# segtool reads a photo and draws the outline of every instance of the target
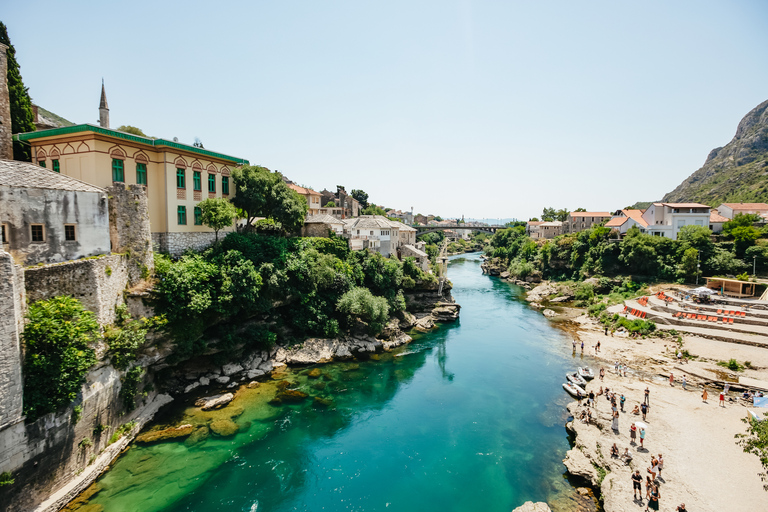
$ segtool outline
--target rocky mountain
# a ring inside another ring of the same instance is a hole
[[[713,149],[709,154],[703,166],[686,179],[676,188],[663,197],[662,202],[698,202],[715,207],[724,202],[768,202],[768,99],[747,114],[739,123],[735,136],[726,146]]]

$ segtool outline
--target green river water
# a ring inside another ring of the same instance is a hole
[[[318,366],[323,375],[310,379],[309,369],[293,369],[253,389],[241,388],[235,401],[225,409],[208,413],[177,403],[157,419],[158,425],[201,424],[231,416],[241,429],[237,435],[130,447],[88,492],[90,499],[73,508],[80,512],[223,511],[265,512],[300,511],[509,511],[528,500],[550,502],[554,510],[591,510],[594,506],[581,500],[564,476],[563,458],[569,446],[565,429],[567,396],[561,388],[565,372],[575,366],[567,337],[519,298],[523,289],[481,274],[478,254],[453,257],[449,266],[455,300],[462,305],[460,321],[416,337],[410,345],[365,361],[343,362]],[[281,379],[319,399],[288,405],[270,406]]]

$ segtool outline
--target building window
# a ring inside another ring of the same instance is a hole
[[[46,161],[44,160],[39,160],[38,162],[39,166],[43,167],[44,169],[46,166]]]
[[[222,194],[225,195],[229,195],[229,177],[227,176],[222,176]]]
[[[180,168],[177,168],[177,188],[182,189],[186,188],[185,185],[185,170]]]
[[[194,224],[197,225],[202,225],[202,211],[200,207],[196,206],[194,208]]]
[[[123,160],[116,159],[112,159],[112,168],[113,182],[124,182],[124,164]]]
[[[186,212],[186,206],[178,206],[177,211],[177,220],[179,225],[186,225],[187,223]]]
[[[147,168],[145,163],[136,163],[136,183],[140,185],[147,185]]]
[[[215,174],[210,174],[209,172],[208,177],[208,189],[209,193],[216,193],[216,178]]]
[[[44,242],[44,226],[41,224],[32,224],[31,227],[31,234],[32,242]]]
[[[193,171],[193,190],[196,191],[201,191],[201,172],[197,171]]]
[[[66,225],[64,226],[65,236],[65,241],[76,241],[76,230],[75,225]]]
[[[55,172],[60,173],[60,166],[59,159],[53,159],[52,162],[52,170]]]

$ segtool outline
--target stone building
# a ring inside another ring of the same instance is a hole
[[[102,188],[107,188],[116,183],[146,187],[148,199],[148,209],[153,243],[159,250],[179,254],[189,248],[199,250],[209,245],[214,239],[214,231],[202,224],[197,203],[206,198],[232,198],[235,192],[230,173],[234,167],[248,163],[248,160],[173,141],[137,136],[108,128],[110,114],[103,87],[99,113],[102,126],[83,124],[19,134],[17,139],[30,144],[34,162],[41,166]]]
[[[531,238],[538,239],[552,239],[563,234],[563,222],[559,221],[549,221],[547,222],[528,222],[526,228]]]
[[[4,250],[10,253],[18,263],[27,266],[43,263],[52,263],[109,253],[111,249],[107,191],[76,179],[56,173],[27,162],[0,160],[0,234]]]
[[[611,212],[570,212],[567,219],[563,224],[563,233],[576,233],[590,228],[594,225],[598,225],[608,221],[612,218]]]
[[[288,187],[300,194],[307,201],[308,207],[307,215],[313,216],[314,215],[318,215],[321,204],[321,194],[311,189],[299,186],[293,183],[287,183]]]
[[[343,235],[343,231],[344,223],[338,218],[328,215],[312,215],[306,217],[301,232],[301,236],[308,237],[328,237],[330,232],[340,236]]]
[[[396,252],[399,245],[399,232],[400,226],[404,226],[402,223],[391,221],[385,217],[378,215],[365,215],[351,219],[344,220],[344,235],[349,239],[350,249],[355,250],[369,249],[373,251],[378,252],[387,257],[391,254]]]
[[[728,219],[731,220],[738,214],[757,214],[764,218],[768,217],[768,204],[764,203],[723,203],[716,209],[719,215]]]
[[[341,216],[337,218],[346,219],[359,216],[361,211],[360,204],[357,200],[347,194],[344,186],[337,186],[337,192],[334,194],[326,189],[321,192],[321,201],[323,209],[327,207],[328,203],[332,201],[335,207],[333,211],[327,211],[324,213],[337,216],[339,211]]]

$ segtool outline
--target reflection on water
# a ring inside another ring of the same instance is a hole
[[[202,511],[206,510],[285,511],[353,510],[444,511],[488,510],[506,512],[528,500],[550,501],[555,509],[572,508],[578,502],[563,475],[562,459],[568,447],[564,426],[566,397],[560,386],[569,367],[570,344],[538,314],[519,300],[520,289],[481,274],[477,256],[454,257],[448,269],[457,301],[462,304],[461,322],[419,336],[407,347],[364,361],[344,362],[284,372],[254,388],[242,388],[228,408],[209,412],[177,406],[157,419],[158,426],[189,424],[200,426],[188,440],[147,446],[133,445],[89,491],[92,496],[72,508],[81,511]],[[305,392],[306,398],[286,396],[284,390]],[[283,395],[281,404],[272,400]]]

